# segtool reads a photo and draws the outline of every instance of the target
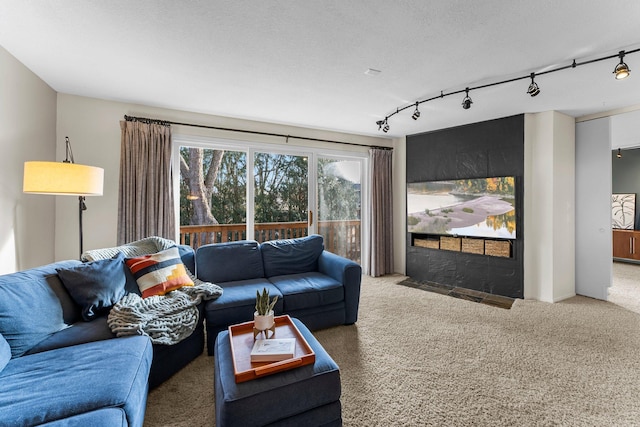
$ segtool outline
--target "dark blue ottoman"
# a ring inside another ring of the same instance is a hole
[[[228,331],[220,332],[216,338],[214,357],[216,423],[217,427],[282,426],[342,426],[340,395],[341,389],[339,367],[310,332],[304,324],[294,317],[293,321],[315,353],[315,363],[264,377],[236,384],[233,369],[229,336]]]

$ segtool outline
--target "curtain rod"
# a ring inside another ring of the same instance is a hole
[[[393,150],[392,147],[375,146],[363,144],[348,142],[299,136],[257,131],[221,127],[171,121],[124,115],[124,119],[127,121],[138,122],[150,124],[157,124],[166,126],[173,125],[177,125],[193,127],[235,132],[247,133],[251,134],[267,136],[272,136],[285,138],[286,144],[290,138],[296,139],[347,145],[365,147],[376,149],[389,150]]]

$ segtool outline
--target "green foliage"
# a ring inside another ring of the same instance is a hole
[[[246,153],[235,151],[225,151],[220,167],[217,178],[214,184],[211,199],[211,209],[213,216],[217,219],[220,224],[238,224],[246,222]]]
[[[254,223],[307,221],[308,216],[308,160],[307,156],[285,155],[270,153],[255,153],[254,162]],[[246,222],[247,190],[247,153],[243,151],[224,151],[217,175],[213,183],[210,202],[211,214],[221,224],[241,224]],[[360,183],[352,183],[329,169],[340,161],[324,158],[318,158],[318,218],[325,220],[347,220],[360,219],[361,209]],[[194,216],[194,203],[189,199],[190,189],[181,175],[180,184],[180,225],[190,225]],[[217,150],[203,149],[203,174],[206,176]],[[180,147],[180,154],[188,164],[190,152],[190,147]]]
[[[456,184],[454,191],[458,193],[479,194],[487,193],[488,194],[495,194],[505,196],[514,194],[515,188],[515,181],[514,177],[491,177],[493,178],[475,179],[469,179],[454,181]]]
[[[256,153],[254,160],[255,223],[272,222],[285,222],[306,221],[308,204],[307,157],[266,153]]]
[[[270,303],[269,300],[269,293],[267,289],[263,288],[262,294],[256,289],[256,300],[255,311],[260,315],[266,315],[270,313],[273,309],[277,301],[278,297],[274,296]]]
[[[461,210],[464,212],[468,213],[472,213],[475,211],[471,208],[465,207]]]
[[[307,157],[257,153],[254,160],[255,223],[306,221],[308,201],[307,196]],[[241,224],[246,222],[247,164],[247,153],[240,151],[225,151],[211,193],[211,213],[220,224]],[[180,187],[180,219],[181,225],[191,224],[193,205],[189,199],[189,188],[181,178]],[[203,171],[205,176],[212,162],[214,150],[204,149]],[[189,147],[181,147],[180,154],[188,161]]]
[[[407,221],[408,225],[413,226],[417,225],[420,221],[420,219],[413,216],[408,216]]]

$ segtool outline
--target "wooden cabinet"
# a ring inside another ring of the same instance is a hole
[[[613,232],[613,258],[623,258],[635,260],[640,260],[640,231],[630,230],[621,230],[615,229]]]

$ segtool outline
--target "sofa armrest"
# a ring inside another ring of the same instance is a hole
[[[354,324],[357,320],[362,274],[361,266],[355,262],[325,250],[321,254],[318,260],[318,271],[340,282],[344,286],[345,309],[345,324]]]

